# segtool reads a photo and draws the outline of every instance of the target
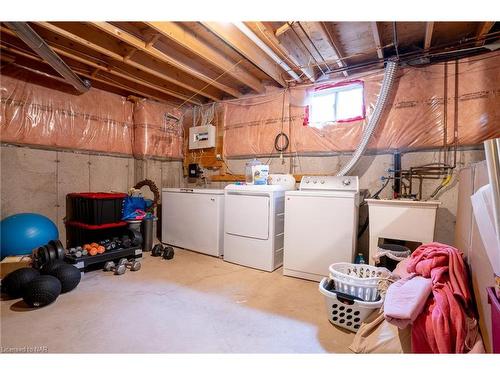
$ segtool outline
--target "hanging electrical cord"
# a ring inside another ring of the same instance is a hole
[[[272,151],[270,152],[269,157],[266,163],[268,165],[269,165],[273,154],[276,151],[280,152],[280,157],[282,160],[282,152],[288,148],[289,144],[289,140],[288,136],[284,133],[285,108],[286,91],[290,88],[286,87],[283,91],[282,109],[281,120],[281,128],[280,132],[275,138]],[[279,147],[278,142],[284,135],[286,138],[286,145],[284,148],[283,146]]]
[[[384,190],[389,183],[390,179],[389,177],[383,177],[381,178],[386,180],[382,187],[372,195],[368,198],[371,199],[379,199],[379,197],[380,193]]]
[[[287,134],[283,132],[281,132],[277,134],[274,141],[274,146],[275,150],[281,153],[286,150],[289,146],[289,138]],[[280,145],[279,143],[282,138],[284,139],[284,144]]]
[[[450,170],[449,168],[448,173],[445,178],[444,177],[441,183],[433,192],[430,196],[429,199],[433,199],[441,190],[450,184],[452,179],[453,173],[451,169]]]

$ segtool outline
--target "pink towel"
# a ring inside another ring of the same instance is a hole
[[[389,286],[385,296],[384,307],[384,315],[387,321],[401,329],[412,323],[422,311],[428,298],[431,293],[432,288],[432,284],[431,280],[420,276],[413,275],[408,278],[400,280]]]
[[[467,273],[461,253],[456,249],[450,246],[438,243],[431,243],[420,246],[413,254],[407,268],[408,272],[418,274],[432,280],[432,292],[433,298],[428,299],[423,311],[414,322],[412,329],[412,350],[417,353],[463,353],[465,349],[465,342],[467,334],[466,319],[471,297],[468,287]]]

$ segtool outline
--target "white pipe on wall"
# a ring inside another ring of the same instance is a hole
[[[301,81],[300,77],[270,48],[242,22],[232,22],[236,27],[250,39],[262,50],[270,57],[288,73],[291,77],[297,81]]]

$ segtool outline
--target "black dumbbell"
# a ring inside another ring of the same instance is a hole
[[[162,255],[164,259],[169,260],[173,258],[174,256],[174,251],[173,247],[167,246],[164,249],[163,255]]]
[[[161,256],[164,259],[169,260],[173,258],[174,256],[174,249],[170,246],[166,246],[164,247],[160,244],[156,244],[153,248],[151,252],[151,255],[155,257]]]
[[[141,269],[141,263],[135,259],[131,261],[125,258],[122,258],[118,263],[118,265],[124,265],[132,271],[137,271]]]
[[[126,266],[122,264],[116,265],[115,264],[113,261],[109,261],[105,263],[104,267],[104,271],[114,271],[115,276],[116,275],[120,275],[124,274],[126,270]]]
[[[125,248],[127,248],[131,247],[132,243],[132,241],[127,235],[123,235],[121,239],[122,246]]]

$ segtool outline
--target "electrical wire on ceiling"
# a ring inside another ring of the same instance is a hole
[[[308,40],[315,50],[318,55],[321,59],[325,65],[329,73],[331,70],[331,69],[329,65],[327,64],[325,59],[319,50],[316,46],[316,45],[312,40],[302,25],[300,21],[297,21],[297,23],[299,27]]]
[[[208,87],[212,85],[212,83],[207,83],[206,85],[197,91],[187,99],[178,106],[177,105],[176,109],[179,109],[183,107],[189,100],[193,98],[204,90]],[[233,69],[243,61],[243,59],[240,59],[239,61],[234,64],[229,68],[225,70],[217,77],[213,80],[215,82],[223,76]]]
[[[293,26],[293,23],[295,22],[288,22],[288,24],[290,28],[302,45],[305,48],[316,63],[316,65],[318,68],[322,73],[323,75],[327,74],[325,72],[318,61],[309,49],[297,32]]]
[[[399,54],[397,30],[397,26],[396,22],[392,22],[393,34],[393,40],[396,54],[398,61],[400,57]]]
[[[458,52],[466,48],[463,47],[472,46],[471,50],[479,50],[483,48],[492,50],[497,49],[496,44],[490,49],[488,44],[481,46],[476,46],[477,42],[486,42],[489,40],[496,40],[500,35],[500,31],[486,34],[480,38],[474,37],[467,38],[460,41],[460,46],[463,48],[442,52],[435,52],[445,48],[451,48],[456,46],[456,42],[450,43],[445,43],[433,46],[431,49],[435,53],[423,53],[421,50],[403,53],[399,53],[399,40],[398,43],[397,54],[402,62],[415,60],[422,56],[431,57],[445,54],[446,55]],[[378,59],[358,64],[354,64],[339,68],[335,68],[331,70],[331,74],[340,73],[347,70],[356,70],[372,66],[376,66],[387,61],[389,57],[382,59]],[[355,53],[338,59],[344,61],[354,57],[372,55],[372,53]],[[316,63],[308,63],[306,67],[315,66],[322,68],[316,60]],[[387,48],[395,45],[394,42],[383,46],[382,48]],[[300,70],[306,66],[299,66]],[[439,63],[441,62],[434,62],[431,64]],[[369,51],[375,51],[375,48]]]
[[[267,31],[262,29],[260,25],[260,22],[259,22],[255,24],[257,25],[257,27],[261,33],[267,39],[269,43],[273,46],[279,51],[282,58],[290,63],[290,65],[297,67],[297,64],[289,58],[286,54],[282,52],[280,46],[275,43],[267,34]],[[291,80],[294,81],[296,80]]]

